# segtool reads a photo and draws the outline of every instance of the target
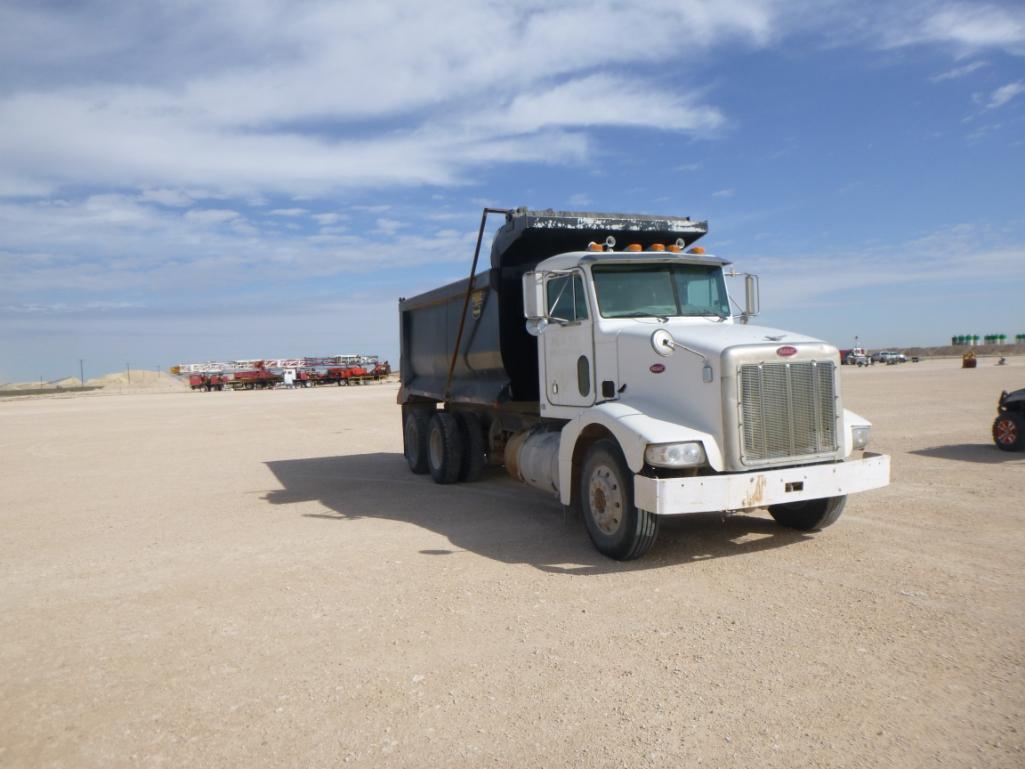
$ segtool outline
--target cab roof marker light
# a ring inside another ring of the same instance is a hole
[[[593,241],[587,245],[587,250],[593,252],[603,251],[604,249],[603,243],[602,245]]]
[[[649,251],[660,252],[664,252],[666,249],[665,245],[661,243],[654,243],[649,246]]]
[[[643,250],[641,245],[636,243],[626,245],[625,251],[630,252],[640,252]]]
[[[688,251],[688,253],[699,255],[705,254],[705,249],[701,246],[695,246]]]

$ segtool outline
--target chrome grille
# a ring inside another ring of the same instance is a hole
[[[778,362],[741,365],[739,369],[741,460],[746,465],[767,463],[782,459],[807,457],[834,453],[837,449],[835,385],[835,368],[832,362]]]

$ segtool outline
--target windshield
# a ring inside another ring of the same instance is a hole
[[[592,270],[600,314],[607,318],[658,316],[707,316],[728,317],[730,313],[722,270],[717,266],[687,264],[595,265]]]

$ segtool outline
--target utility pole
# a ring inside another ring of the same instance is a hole
[[[80,386],[84,388],[84,359],[80,359]]]
[[[128,384],[131,384],[131,376],[130,363],[126,363],[127,376],[127,380]]]

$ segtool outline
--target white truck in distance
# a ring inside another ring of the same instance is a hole
[[[837,521],[848,494],[887,485],[890,457],[866,453],[870,422],[842,407],[838,349],[818,339],[746,323],[758,311],[757,278],[745,275],[745,304],[737,313],[727,290],[728,262],[690,246],[708,227],[687,218],[485,209],[470,279],[400,302],[401,363],[404,451],[410,469],[442,483],[477,480],[486,464],[503,465],[510,474],[578,509],[598,551],[621,561],[644,555],[655,541],[662,516],[766,508],[780,525],[814,531]],[[474,275],[487,214],[503,213],[507,221],[494,238],[490,269]]]

